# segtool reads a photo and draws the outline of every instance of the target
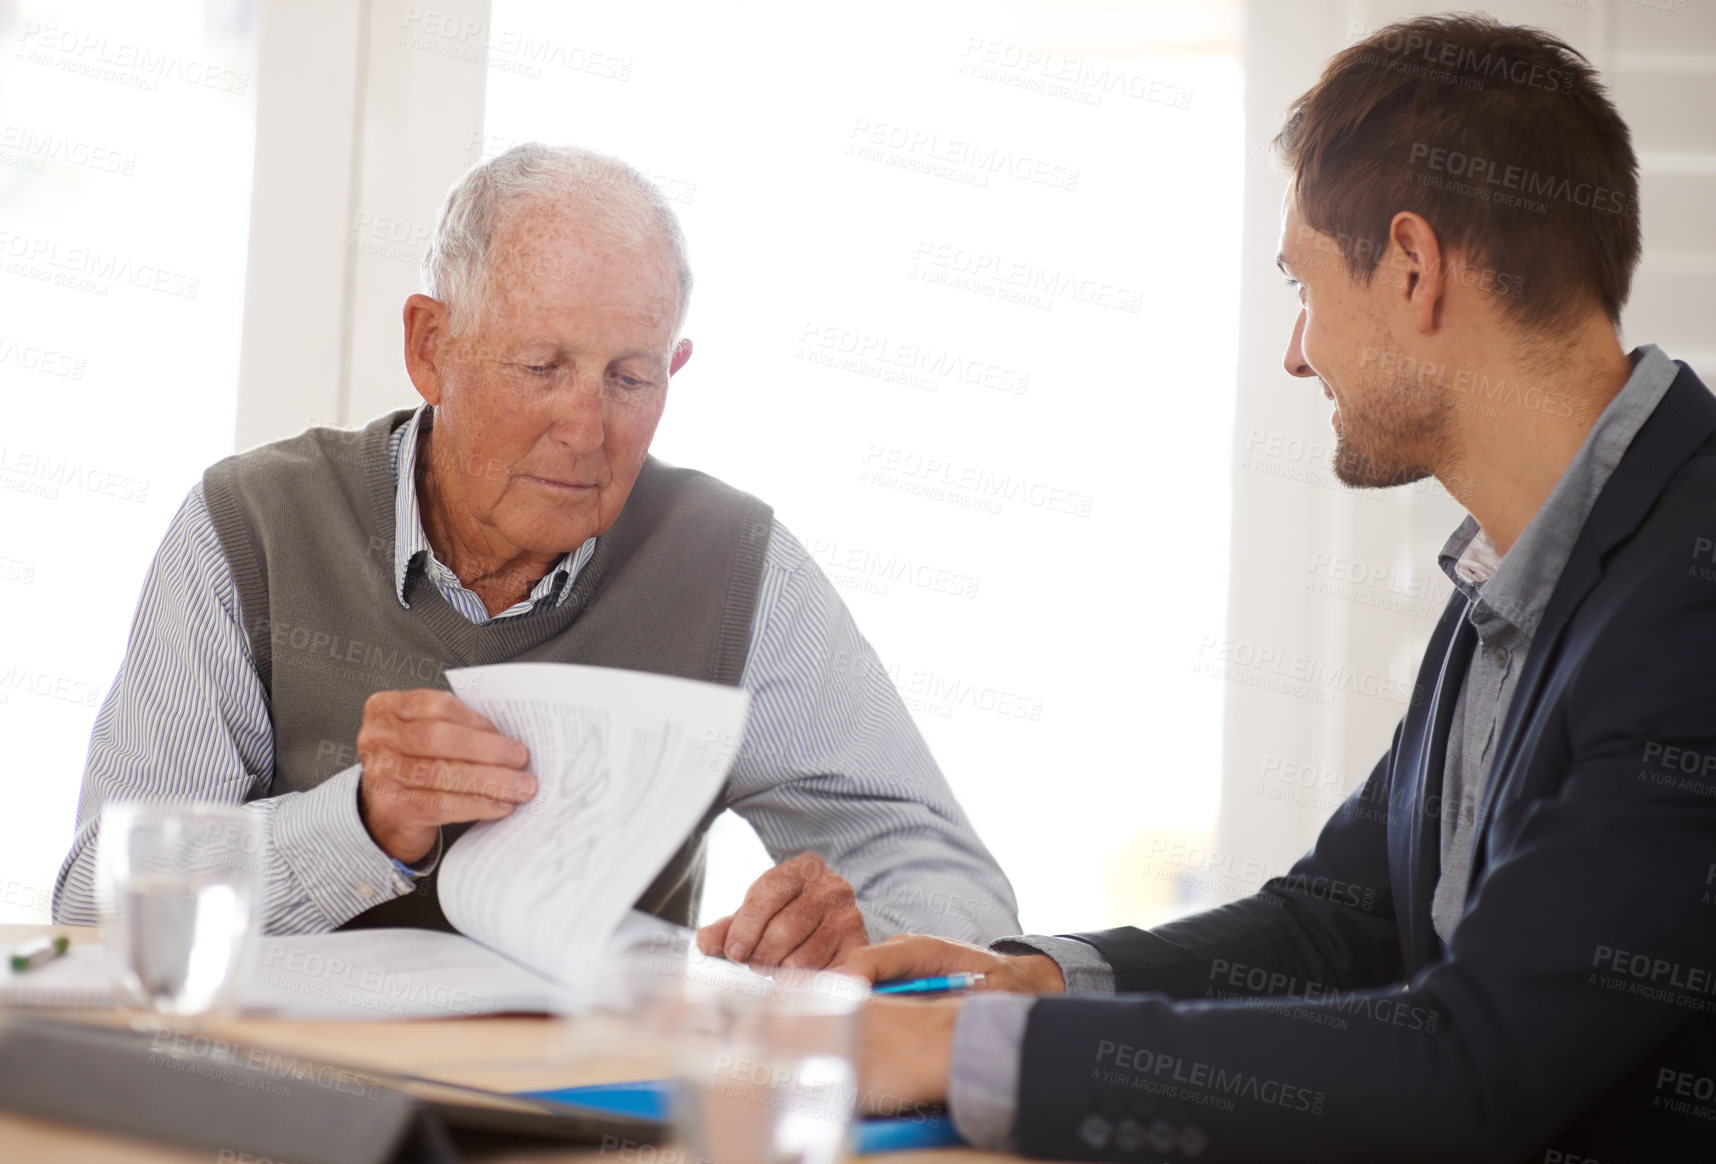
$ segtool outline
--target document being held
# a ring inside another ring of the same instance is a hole
[[[721,789],[747,714],[748,694],[736,688],[617,669],[550,663],[508,663],[446,672],[458,699],[528,746],[538,793],[506,818],[476,824],[443,855],[439,876],[439,900],[448,919],[464,934],[568,986],[579,986],[631,907],[685,840]]]
[[[477,824],[450,846],[440,864],[438,893],[445,915],[464,936],[412,929],[376,929],[260,938],[253,966],[234,983],[234,1000],[243,1011],[310,1018],[448,1017],[509,1011],[548,1012],[584,994],[607,952],[643,940],[689,947],[692,933],[630,909],[689,835],[723,785],[747,713],[748,695],[735,688],[616,669],[548,663],[509,663],[447,672],[457,697],[528,747],[538,793],[506,818]],[[115,1003],[108,950],[82,941],[65,956],[23,972],[0,967],[0,1005],[99,1007]]]

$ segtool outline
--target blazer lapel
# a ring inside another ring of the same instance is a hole
[[[1519,794],[1513,779],[1516,753],[1568,624],[1586,596],[1600,582],[1605,556],[1634,533],[1673,475],[1716,428],[1716,399],[1683,363],[1680,372],[1636,436],[1600,494],[1577,540],[1536,632],[1505,721],[1476,821],[1469,886],[1475,888],[1484,866],[1484,836],[1490,820],[1503,800]]]
[[[1426,651],[1420,680],[1434,660],[1438,663],[1435,682],[1429,687],[1423,716],[1408,715],[1390,810],[1392,844],[1404,844],[1405,893],[1399,926],[1402,936],[1404,964],[1409,976],[1436,956],[1438,948],[1431,911],[1440,864],[1440,803],[1452,716],[1475,648],[1476,633],[1468,618],[1470,601],[1457,592],[1452,595]],[[1404,828],[1396,829],[1393,822],[1403,822]]]

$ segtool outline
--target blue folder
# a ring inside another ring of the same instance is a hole
[[[518,1093],[524,1096],[597,1109],[601,1111],[664,1122],[671,1117],[672,1084],[664,1079],[576,1087]],[[919,1149],[959,1146],[963,1143],[950,1119],[942,1115],[925,1117],[870,1117],[859,1122],[856,1149],[859,1155]]]

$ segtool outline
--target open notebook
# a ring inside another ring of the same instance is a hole
[[[632,913],[631,907],[688,836],[721,788],[743,726],[749,696],[735,688],[616,669],[546,663],[511,663],[446,672],[458,698],[529,747],[538,794],[504,819],[478,823],[444,853],[438,877],[439,902],[460,935],[410,930],[378,930],[263,939],[235,997],[242,1008],[309,1017],[424,1017],[552,1008],[556,990],[582,992],[611,942],[661,936],[665,924]],[[77,947],[64,957],[25,973],[0,975],[0,1002],[20,1005],[89,1006],[111,1004],[106,953],[97,947]]]
[[[501,1013],[548,1013],[566,1009],[572,1000],[563,982],[537,972],[462,935],[414,929],[369,929],[345,932],[261,938],[251,965],[241,972],[232,994],[237,1008],[247,1014],[312,1019],[452,1018]],[[107,950],[94,944],[73,946],[66,955],[22,974],[0,965],[0,1007],[103,1008],[117,1004]],[[645,941],[654,949],[688,948],[694,932],[643,914],[631,913],[603,949],[610,954]]]

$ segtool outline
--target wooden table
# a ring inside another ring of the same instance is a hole
[[[454,1083],[500,1090],[522,1090],[633,1078],[622,1063],[568,1065],[559,1053],[570,1024],[546,1017],[483,1017],[462,1019],[358,1021],[308,1021],[277,1019],[204,1019],[197,1028],[201,1034],[353,1068],[412,1074]],[[210,1164],[210,1151],[131,1139],[0,1110],[0,1160],[50,1164]],[[869,1158],[907,1164],[998,1164],[1020,1158],[964,1149],[889,1154]],[[65,933],[77,944],[98,940],[93,927],[0,925],[0,949],[8,949],[43,933]],[[589,1161],[616,1164],[593,1149],[549,1153],[535,1148],[505,1157],[484,1157],[496,1164],[552,1164]],[[118,1010],[32,1012],[91,1023],[121,1024],[130,1017]]]

